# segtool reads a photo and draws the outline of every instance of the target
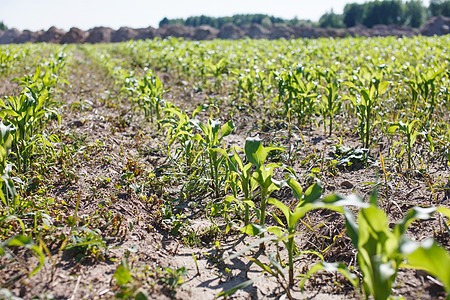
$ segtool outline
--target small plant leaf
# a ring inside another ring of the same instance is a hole
[[[267,157],[267,152],[265,148],[263,146],[260,138],[258,136],[256,137],[249,137],[246,139],[245,148],[245,154],[248,160],[249,161],[258,168],[262,165],[263,165]]]
[[[419,247],[407,256],[408,260],[408,267],[418,269],[424,270],[433,276],[439,279],[444,285],[448,294],[450,291],[450,256],[448,252],[443,248],[438,245],[432,238],[424,240]]]
[[[217,296],[219,297],[223,297],[225,298],[229,296],[237,291],[246,287],[250,285],[254,282],[253,278],[252,280],[248,280],[237,285],[230,289],[229,290],[220,292]]]
[[[131,280],[131,275],[127,269],[121,263],[116,269],[115,274],[114,272],[114,277],[116,280],[118,285],[123,285],[129,283]]]
[[[240,229],[241,232],[249,235],[256,236],[267,231],[268,230],[264,227],[257,224],[254,224],[252,223]]]

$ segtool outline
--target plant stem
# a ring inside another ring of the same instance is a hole
[[[262,228],[265,224],[265,217],[267,201],[267,192],[266,188],[262,188],[261,191],[261,197],[260,216],[260,225]],[[261,242],[259,250],[261,251],[265,250],[265,244]],[[263,234],[262,232],[261,237],[264,238],[264,233]]]

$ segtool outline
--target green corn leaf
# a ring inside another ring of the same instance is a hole
[[[283,213],[285,217],[288,222],[288,226],[290,226],[290,224],[289,224],[291,212],[289,208],[284,204],[278,200],[273,198],[269,198],[268,201],[268,203],[273,205],[280,209],[282,213]]]
[[[230,289],[226,291],[223,291],[218,294],[217,297],[222,297],[226,298],[237,291],[241,289],[243,289],[252,284],[253,284],[254,280],[252,279],[253,280],[248,280],[237,285]]]
[[[408,212],[406,216],[396,224],[393,231],[399,237],[404,234],[404,233],[412,222],[417,219],[420,219],[425,220],[430,218],[438,209],[434,207],[423,208],[421,207],[415,207],[408,211]]]
[[[131,275],[127,268],[121,264],[116,269],[115,274],[114,272],[114,277],[116,280],[118,285],[123,285],[129,283],[131,280]]]
[[[222,138],[229,135],[233,130],[235,127],[235,126],[232,120],[231,120],[224,124],[221,129],[222,137]]]
[[[260,138],[258,136],[256,137],[249,137],[246,139],[245,148],[245,154],[248,160],[249,161],[258,168],[262,165],[263,165],[267,157],[267,152],[265,148],[263,146]]]
[[[317,182],[311,186],[304,192],[303,201],[306,203],[310,203],[317,200],[321,197],[323,189],[320,183]]]
[[[254,224],[252,223],[240,229],[241,232],[249,235],[256,236],[267,231],[268,230],[264,227],[257,224]]]
[[[255,258],[249,256],[245,256],[245,257],[259,266],[264,271],[272,275],[276,276],[275,272],[267,265],[263,263],[259,260]]]
[[[389,86],[389,82],[385,81],[381,82],[378,86],[378,95],[382,95],[382,94],[386,93],[387,90]]]
[[[294,195],[298,200],[302,200],[302,196],[303,192],[301,185],[292,177],[289,177],[286,182],[292,190]],[[300,203],[299,204],[300,206]]]
[[[445,249],[441,247],[431,238],[424,240],[421,244],[416,246],[414,251],[410,251],[414,249],[414,247],[403,247],[403,249],[408,248],[407,252],[412,252],[407,256],[408,261],[407,263],[407,267],[411,268],[424,270],[433,276],[439,279],[444,285],[448,294],[450,291],[450,255]]]

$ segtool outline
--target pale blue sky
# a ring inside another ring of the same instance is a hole
[[[177,0],[128,0],[124,1],[114,0],[0,0],[0,19],[9,27],[34,30],[47,29],[52,25],[67,30],[72,27],[78,27],[84,30],[97,26],[107,26],[117,29],[122,26],[127,26],[136,28],[152,26],[157,27],[160,20],[165,17],[172,18],[183,18],[200,15],[217,16],[228,16],[241,13],[262,13],[279,17],[290,19],[296,16],[300,19],[318,20],[322,14],[332,9],[337,13],[342,13],[345,4],[353,2],[364,3],[364,0],[249,0],[224,0],[220,1],[196,0],[187,1]],[[423,4],[428,5],[429,0],[425,0]]]

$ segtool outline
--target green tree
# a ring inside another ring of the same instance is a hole
[[[403,24],[408,25],[417,28],[421,26],[425,21],[426,17],[426,10],[424,6],[423,8],[421,1],[417,0],[413,0],[405,3],[405,7],[404,20]]]
[[[363,23],[363,19],[365,14],[365,11],[367,6],[363,4],[353,3],[349,4],[348,4],[344,7],[343,22],[346,27],[353,27],[357,25],[361,25]]]
[[[169,24],[169,19],[166,17],[165,17],[159,22],[159,26],[160,28],[165,26]]]
[[[4,23],[2,20],[0,23],[0,30],[8,30],[8,28]]]
[[[431,0],[430,3],[429,7],[429,11],[432,16],[437,16],[441,15],[443,16],[450,17],[450,0]]]
[[[332,9],[329,13],[324,13],[319,20],[319,26],[322,28],[343,28],[344,26],[343,20],[343,16],[339,14],[335,14]]]
[[[363,25],[369,27],[373,27],[374,25],[381,24],[389,25],[394,24],[401,24],[403,13],[403,3],[400,1],[389,0],[391,1],[374,1],[366,3],[367,5],[363,21]]]

